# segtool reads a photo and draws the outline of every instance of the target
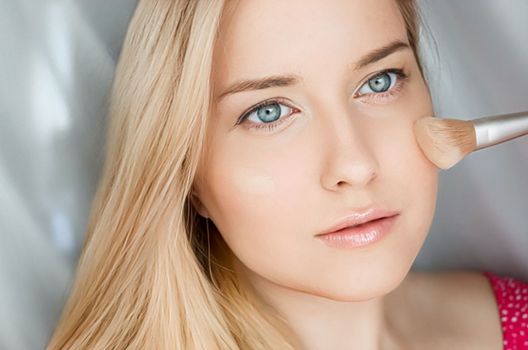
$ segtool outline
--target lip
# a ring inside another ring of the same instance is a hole
[[[320,239],[327,245],[333,248],[357,248],[370,245],[382,239],[389,234],[395,222],[400,215],[396,214],[397,215],[388,216],[369,221],[358,226],[346,227],[340,230],[316,236],[316,238]]]
[[[336,224],[332,225],[329,229],[315,236],[319,237],[333,233],[342,230],[342,229],[359,225],[375,220],[386,217],[390,217],[394,216],[399,215],[398,211],[383,208],[371,207],[365,210],[353,212],[338,220]]]

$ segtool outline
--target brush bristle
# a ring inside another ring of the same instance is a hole
[[[414,125],[414,130],[416,138],[425,155],[436,165],[443,169],[447,169],[453,166],[476,148],[476,138],[473,122],[462,120],[431,117],[425,117],[416,121]]]

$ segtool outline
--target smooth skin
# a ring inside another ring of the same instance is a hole
[[[303,349],[501,349],[500,325],[490,286],[479,273],[418,273],[410,270],[428,233],[435,210],[439,169],[424,156],[414,138],[412,124],[419,118],[433,113],[430,95],[411,49],[403,44],[368,64],[365,58],[373,52],[399,42],[408,45],[403,19],[394,0],[245,0],[229,2],[221,22],[219,37],[215,47],[213,71],[214,109],[208,124],[205,159],[198,171],[195,183],[199,200],[196,205],[200,214],[210,218],[236,258],[237,269],[271,305],[284,315],[301,340]],[[347,214],[371,206],[397,210],[400,215],[388,236],[372,245],[351,249],[331,248],[315,237]],[[279,75],[296,75],[299,82],[225,94],[235,82]],[[256,104],[272,97],[281,100],[254,110]],[[379,73],[389,69],[401,69],[408,77],[403,79],[394,73]],[[250,109],[252,114],[242,123],[236,124],[241,115]],[[461,304],[468,312],[458,311]],[[267,129],[272,122],[275,129]]]

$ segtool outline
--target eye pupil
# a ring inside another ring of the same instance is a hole
[[[270,122],[276,120],[279,116],[280,118],[280,107],[278,103],[272,103],[270,104],[265,106],[258,109],[257,114],[258,118],[264,122]]]
[[[369,80],[368,82],[371,89],[376,92],[382,92],[387,91],[391,84],[391,78],[387,73],[383,73],[383,74],[377,76]]]

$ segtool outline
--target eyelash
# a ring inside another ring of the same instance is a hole
[[[235,125],[235,126],[247,122],[247,118],[253,113],[262,107],[268,106],[276,103],[280,105],[285,105],[293,111],[286,117],[280,117],[276,121],[268,123],[249,123],[248,129],[253,129],[260,130],[265,129],[266,134],[267,133],[271,132],[288,120],[296,113],[301,110],[291,106],[281,98],[273,98],[263,101],[252,107],[248,111],[244,112]],[[392,68],[377,72],[366,78],[364,83],[360,87],[358,91],[373,78],[386,74],[391,73],[395,74],[397,77],[393,87],[393,82],[391,81],[392,88],[384,92],[378,93],[371,93],[360,95],[356,92],[354,94],[354,98],[366,97],[370,100],[384,100],[391,99],[400,92],[409,77],[402,69],[396,68]]]

